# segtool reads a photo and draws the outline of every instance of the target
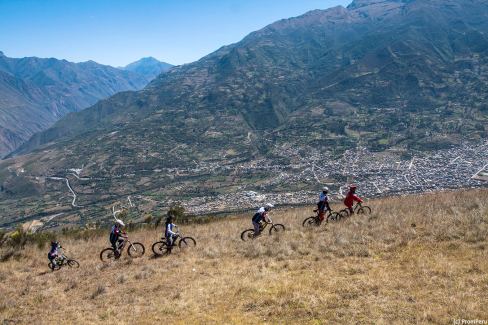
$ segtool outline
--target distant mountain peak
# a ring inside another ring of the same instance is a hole
[[[137,61],[135,62],[161,62],[155,58],[151,56],[147,57],[144,57]]]
[[[140,59],[121,68],[121,69],[138,73],[144,75],[150,79],[154,78],[160,74],[169,70],[173,65],[160,61],[153,57],[149,56],[150,57],[145,57]]]

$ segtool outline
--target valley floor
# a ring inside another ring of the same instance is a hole
[[[311,214],[312,207],[273,211],[273,220],[286,225],[290,230],[279,236],[264,236],[252,242],[242,242],[239,237],[241,231],[250,227],[250,217],[232,217],[202,225],[181,226],[182,233],[197,238],[198,245],[194,250],[156,259],[151,257],[150,245],[160,237],[160,230],[142,230],[129,234],[133,240],[142,241],[146,247],[146,256],[133,261],[125,257],[113,264],[102,264],[97,254],[108,245],[108,236],[83,240],[61,238],[62,243],[81,264],[80,269],[52,272],[47,269],[47,249],[28,247],[16,258],[0,263],[0,320],[5,323],[102,323],[106,324],[207,323],[287,323],[291,324],[352,323],[380,324],[401,323],[428,323],[451,324],[458,319],[488,321],[488,190],[472,190],[383,199],[367,202],[373,209],[371,216],[355,216],[340,222],[309,230],[301,226],[302,220]]]

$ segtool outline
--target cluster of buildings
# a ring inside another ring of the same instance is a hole
[[[418,193],[461,188],[474,188],[488,185],[488,142],[475,144],[467,143],[455,148],[406,155],[400,151],[371,152],[364,148],[348,150],[338,157],[327,156],[318,151],[310,150],[308,155],[303,155],[302,151],[291,149],[281,151],[293,162],[288,165],[275,164],[271,161],[264,160],[259,163],[253,162],[232,167],[237,174],[266,173],[263,181],[256,185],[241,186],[239,190],[231,193],[193,198],[181,203],[189,213],[200,214],[227,211],[233,211],[253,209],[267,202],[271,202],[277,205],[315,204],[322,185],[330,187],[332,200],[341,201],[350,183],[358,184],[359,194],[367,198],[392,195]],[[302,186],[297,188],[297,183]]]

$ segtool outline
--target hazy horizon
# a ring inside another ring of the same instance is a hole
[[[254,0],[244,1],[230,0],[223,3],[216,0],[197,1],[193,0],[182,2],[149,0],[137,3],[127,0],[121,0],[69,2],[58,0],[43,2],[32,0],[19,1],[11,0],[2,0],[0,4],[0,29],[9,32],[0,34],[0,50],[7,56],[16,58],[34,56],[38,57],[64,59],[74,62],[82,62],[90,60],[113,66],[124,66],[145,57],[151,56],[161,61],[176,65],[193,62],[225,45],[237,42],[250,33],[278,20],[301,15],[311,10],[350,4],[350,0],[316,0],[302,1],[286,0],[278,2],[273,0]]]

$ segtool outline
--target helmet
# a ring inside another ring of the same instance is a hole
[[[325,192],[328,192],[329,190],[329,188],[325,186],[324,186],[322,190]]]
[[[270,209],[274,207],[275,206],[270,203],[267,203],[264,209],[265,211],[269,211]]]
[[[51,245],[54,246],[60,245],[59,244],[59,242],[57,241],[51,241]]]
[[[116,219],[116,224],[122,227],[125,227],[125,225],[123,221],[119,219]]]

